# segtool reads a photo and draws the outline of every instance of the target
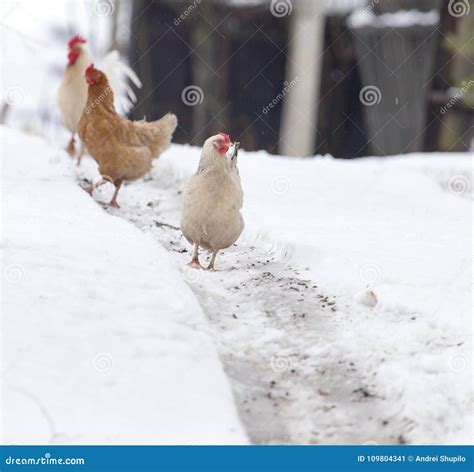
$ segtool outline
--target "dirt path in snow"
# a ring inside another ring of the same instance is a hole
[[[219,270],[214,273],[186,268],[191,248],[178,229],[181,179],[167,179],[166,175],[158,180],[146,179],[122,188],[119,199],[122,209],[108,211],[127,220],[151,235],[174,255],[185,279],[196,295],[210,323],[211,333],[232,387],[241,419],[252,442],[256,444],[317,444],[404,443],[404,434],[412,428],[411,422],[397,416],[386,417],[388,399],[378,396],[376,372],[357,364],[357,354],[347,350],[341,337],[350,326],[350,320],[370,315],[364,307],[335,297],[318,288],[318,282],[305,277],[305,271],[294,267],[269,244],[251,245],[243,236],[236,245],[218,256],[216,266]],[[206,355],[207,346],[203,346],[196,356]],[[95,175],[83,170],[86,175]]]

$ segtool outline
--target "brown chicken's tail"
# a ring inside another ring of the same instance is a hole
[[[150,142],[149,147],[154,158],[156,158],[170,146],[173,134],[177,126],[178,122],[176,115],[168,113],[158,120],[148,123],[143,123],[150,135]]]

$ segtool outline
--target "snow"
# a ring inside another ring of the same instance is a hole
[[[74,182],[70,160],[64,152],[51,148],[42,140],[2,127],[1,140],[3,163],[3,227],[2,404],[2,443],[32,444],[246,444],[246,437],[236,413],[231,391],[209,335],[206,320],[194,295],[183,281],[170,255],[151,238],[121,219],[107,214]]]
[[[344,15],[349,13],[358,8],[362,7],[366,4],[366,0],[324,0],[324,6],[326,14],[337,15]],[[293,7],[292,0],[227,0],[227,1],[231,6],[240,7],[253,7],[273,3],[275,6],[280,5],[285,5]],[[297,0],[294,0],[296,5]]]
[[[409,10],[401,10],[394,13],[386,13],[378,16],[369,8],[362,9],[362,8],[353,12],[350,16],[347,21],[349,25],[354,28],[370,27],[385,28],[385,27],[400,28],[409,27],[417,25],[428,26],[438,24],[440,16],[438,10],[432,10],[427,12],[423,12],[415,9]]]
[[[175,145],[156,162],[150,177],[122,188],[120,196],[121,210],[111,212],[129,221],[171,251],[186,283],[192,288],[211,324],[211,331],[232,386],[240,415],[252,442],[259,444],[358,444],[367,442],[423,444],[470,443],[470,421],[466,414],[472,399],[470,379],[472,353],[471,332],[471,253],[472,156],[460,154],[417,155],[389,158],[367,158],[348,162],[325,157],[302,159],[269,156],[263,152],[239,154],[239,166],[245,194],[244,209],[246,228],[236,246],[218,255],[216,274],[184,268],[192,250],[179,231],[180,195],[187,177],[197,168],[200,148]],[[78,172],[79,180],[96,178],[96,165],[89,158]],[[94,198],[106,201],[110,198],[111,187]]]
[[[241,8],[244,7],[250,7],[259,6],[263,4],[268,3],[271,1],[269,0],[227,0],[227,3],[232,6]]]
[[[5,169],[5,313],[2,332],[6,347],[4,358],[4,442],[99,443],[243,443],[247,437],[255,444],[470,443],[470,420],[466,413],[472,400],[471,284],[472,156],[457,154],[422,155],[345,161],[324,157],[301,159],[270,156],[263,152],[239,154],[239,165],[245,194],[244,213],[247,228],[235,246],[219,254],[215,274],[186,268],[191,248],[179,230],[180,197],[186,179],[196,169],[201,149],[176,144],[156,162],[148,178],[123,186],[119,195],[120,209],[105,211],[72,182],[70,158],[39,140],[4,129]],[[79,182],[97,178],[97,165],[87,156],[80,168],[72,167]],[[107,200],[112,189],[105,186],[93,196],[96,201]],[[215,354],[217,348],[233,397]],[[245,429],[243,434],[235,408]]]
[[[327,14],[339,15],[343,15],[348,14],[357,9],[363,7],[367,3],[366,0],[325,0],[325,8]]]
[[[236,245],[218,255],[215,274],[186,268],[191,249],[178,230],[181,193],[187,177],[196,170],[200,149],[175,145],[157,161],[149,177],[122,187],[119,196],[122,209],[105,211],[76,185],[98,177],[95,163],[87,156],[78,170],[63,152],[37,139],[2,127],[4,240],[3,321],[3,441],[29,443],[163,443],[245,443],[268,444],[471,443],[472,367],[472,156],[452,153],[343,161],[321,156],[305,160],[241,152],[239,166],[245,193],[244,214],[246,229]],[[66,21],[77,2],[30,2],[2,2],[2,9],[12,3],[12,12],[3,10],[3,91],[13,104],[7,118],[10,124],[47,134],[49,141],[66,144],[60,128],[55,95],[65,56],[50,28]],[[349,18],[359,25],[402,26],[437,23],[434,13],[410,12]],[[98,39],[107,36],[106,20],[93,14],[94,2],[84,2],[76,9],[75,32]],[[104,186],[93,198],[108,201],[112,188]],[[353,2],[326,2],[331,11]],[[95,57],[108,50],[106,41],[100,41]]]
[[[467,154],[412,155],[387,159],[367,158],[348,162],[327,157],[316,159],[272,158],[262,152],[252,153],[240,153],[240,168],[247,201],[253,202],[246,210],[247,236],[254,240],[261,238],[271,240],[276,252],[291,252],[300,264],[311,264],[316,268],[313,274],[326,280],[332,290],[355,293],[374,281],[382,292],[387,284],[390,290],[379,302],[391,305],[403,300],[408,287],[416,286],[418,293],[412,303],[424,305],[431,299],[437,307],[447,294],[439,292],[439,287],[446,287],[458,276],[453,286],[462,289],[468,287],[461,283],[470,269],[469,250],[471,239],[470,217],[472,180],[471,156]],[[186,176],[195,170],[198,154],[197,150],[192,149],[193,160],[176,157],[172,162]],[[458,322],[461,333],[466,320],[459,317],[448,322],[450,326]],[[432,270],[431,264],[442,266],[442,271]],[[168,154],[162,161],[173,160],[173,154]],[[456,178],[463,187],[456,191]],[[440,323],[447,313],[439,313]]]

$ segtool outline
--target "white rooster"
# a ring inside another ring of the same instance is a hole
[[[68,61],[58,93],[58,103],[64,124],[71,133],[71,137],[66,149],[72,158],[75,154],[75,136],[77,132],[78,124],[87,101],[88,86],[84,78],[85,72],[92,62],[85,45],[86,40],[79,35],[73,37],[68,43]],[[142,83],[133,70],[120,59],[118,51],[114,50],[106,55],[101,68],[107,76],[115,98],[117,110],[124,114],[128,113],[136,102],[137,98],[129,82],[130,80],[136,87],[141,88]],[[82,143],[78,159],[79,166],[84,150]]]

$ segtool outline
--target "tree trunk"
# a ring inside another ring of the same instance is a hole
[[[280,153],[289,156],[312,156],[315,149],[315,140],[317,133],[317,123],[322,49],[324,38],[323,32],[324,26],[324,9],[323,2],[315,2],[311,0],[299,0],[294,6],[290,36],[290,49],[286,72],[286,88],[284,92],[282,121],[280,135]]]

